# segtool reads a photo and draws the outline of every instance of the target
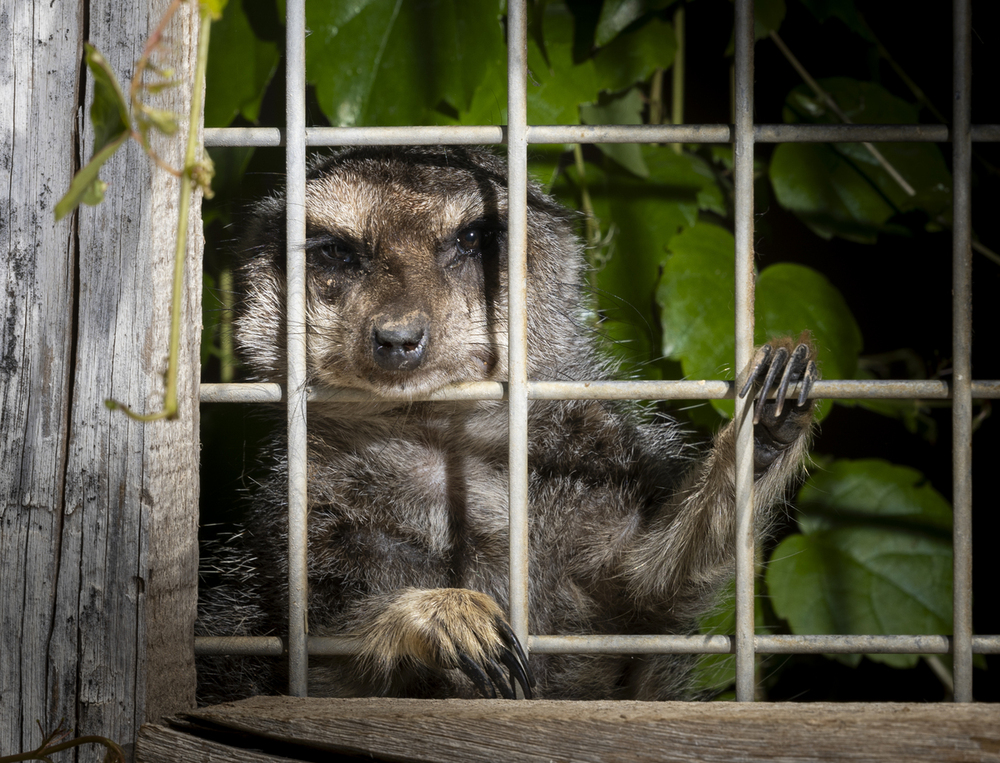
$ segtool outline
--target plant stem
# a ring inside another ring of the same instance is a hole
[[[192,175],[195,170],[198,150],[198,131],[202,115],[203,89],[207,65],[210,31],[212,20],[210,15],[202,9],[200,24],[195,76],[192,91],[184,169],[180,181],[180,192],[173,278],[168,366],[165,377],[166,385],[163,409],[149,414],[138,414],[122,404],[112,400],[105,402],[110,409],[121,408],[130,418],[140,421],[148,421],[175,418],[178,411],[177,391],[178,387],[181,320],[185,262],[190,205],[194,187]]]
[[[672,94],[671,121],[673,125],[680,125],[684,123],[684,95],[686,40],[685,29],[685,11],[683,3],[674,11],[673,22],[677,45],[672,70]],[[672,147],[676,153],[680,154],[682,150],[682,144],[676,143]]]
[[[775,31],[773,30],[768,33],[772,40],[803,80],[827,105],[844,124],[853,124],[852,120],[847,116],[832,97],[809,74]],[[883,168],[909,196],[915,196],[915,191],[912,187],[871,142],[863,142],[864,147],[868,150]]]

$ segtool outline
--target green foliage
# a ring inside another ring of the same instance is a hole
[[[778,202],[798,216],[818,235],[828,238],[834,235],[864,243],[874,243],[880,232],[907,232],[889,222],[898,213],[919,210],[934,224],[949,224],[951,208],[951,178],[938,146],[929,143],[879,144],[878,149],[916,193],[912,196],[881,166],[871,151],[861,144],[816,144],[790,143],[777,146],[770,167],[770,177]],[[837,78],[819,81],[820,86],[830,95],[853,122],[894,124],[917,123],[917,108],[892,95],[875,83]],[[796,88],[787,96],[784,117],[787,122],[828,123],[839,121],[824,101],[803,85]]]
[[[395,0],[361,0],[351,3],[309,3],[306,7],[306,22],[311,32],[306,41],[307,71],[316,88],[318,102],[333,125],[370,125],[435,124],[448,122],[448,115],[468,110],[477,92],[486,86],[500,103],[506,100],[505,50],[499,8],[497,2],[427,3],[408,3]]]
[[[692,378],[736,378],[729,364],[734,354],[734,300],[735,288],[733,270],[735,243],[730,232],[716,226],[701,224],[679,233],[669,243],[670,255],[666,261],[656,295],[662,321],[663,353],[681,361],[685,377]],[[761,343],[774,336],[795,335],[808,326],[818,352],[818,360],[828,378],[853,378],[861,343],[861,335],[853,316],[838,291],[818,272],[800,265],[777,264],[764,269],[758,277],[755,319],[755,342]],[[714,400],[713,404],[726,418],[733,414],[733,400]],[[829,412],[830,401],[823,401],[819,406],[820,418]]]
[[[103,199],[107,185],[98,176],[101,167],[131,135],[131,129],[127,103],[115,76],[103,55],[88,43],[85,43],[85,59],[94,81],[94,99],[89,113],[94,131],[94,144],[92,158],[75,176],[68,191],[55,207],[55,220],[59,220],[82,203],[92,206],[99,204]]]
[[[776,547],[765,577],[776,613],[787,621],[795,634],[949,634],[952,627],[951,595],[952,589],[951,508],[945,499],[915,470],[878,460],[837,460],[817,471],[800,491],[797,504],[802,514],[799,522],[801,533],[789,536]],[[919,660],[917,655],[870,655],[871,659],[897,667],[911,667]],[[862,655],[836,655],[837,660],[856,666]]]
[[[223,127],[229,125],[238,113],[251,124],[257,122],[265,88],[274,75],[280,58],[278,46],[272,41],[260,39],[255,35],[241,0],[232,3],[223,17],[214,25],[210,45],[207,76],[208,87],[206,96],[204,121],[206,127]]]

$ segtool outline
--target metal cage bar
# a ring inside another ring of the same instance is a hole
[[[305,0],[288,0],[286,30],[286,128],[206,128],[207,146],[285,146],[287,176],[288,384],[204,384],[200,391],[201,402],[287,403],[289,482],[289,633],[287,637],[196,638],[196,654],[289,655],[290,694],[306,695],[308,655],[344,655],[356,652],[356,639],[307,636],[306,479],[306,401],[355,401],[369,397],[357,391],[307,387],[304,304],[305,158],[308,146],[422,144],[507,144],[509,173],[509,383],[463,383],[419,398],[430,400],[508,400],[510,449],[510,618],[514,630],[528,649],[540,653],[633,654],[666,653],[736,654],[738,700],[752,700],[755,654],[846,653],[954,654],[955,700],[972,700],[972,654],[1000,654],[1000,636],[972,636],[971,599],[971,400],[1000,397],[1000,380],[971,380],[971,143],[1000,140],[1000,125],[971,125],[970,0],[954,0],[953,125],[818,125],[753,123],[753,0],[736,0],[734,125],[527,125],[525,0],[510,0],[508,20],[508,126],[310,128],[305,126]],[[755,636],[753,618],[754,583],[752,441],[749,405],[737,399],[736,418],[741,423],[737,447],[737,626],[735,636],[570,636],[530,635],[528,620],[527,405],[532,399],[715,399],[736,397],[734,381],[529,382],[526,375],[526,212],[527,144],[532,143],[734,143],[736,259],[736,369],[747,367],[753,345],[753,159],[755,142],[952,142],[954,146],[953,321],[954,381],[819,381],[812,390],[813,398],[953,399],[954,546],[954,636]]]
[[[286,120],[288,131],[286,154],[287,360],[288,483],[289,617],[288,655],[289,669],[289,693],[293,696],[305,696],[307,692],[308,657],[306,648],[308,587],[307,580],[307,475],[306,385],[305,248],[306,225],[305,216],[306,147],[304,139],[305,119],[305,15],[304,0],[290,0],[287,4],[286,35]]]
[[[953,389],[952,412],[953,507],[953,619],[954,649],[953,661],[954,699],[960,702],[970,702],[972,698],[972,475],[971,463],[972,435],[971,352],[972,319],[971,309],[971,144],[969,127],[971,119],[971,25],[969,0],[954,0],[953,7],[953,186]]]
[[[529,582],[527,421],[528,417],[527,376],[527,142],[526,132],[527,116],[527,24],[525,0],[510,0],[508,7],[508,254],[508,369],[509,507],[509,607],[511,627],[523,645],[528,645],[528,588]]]
[[[754,326],[753,175],[754,153],[753,114],[753,57],[754,35],[753,0],[738,0],[735,4],[735,48],[734,111],[735,133],[734,167],[735,299],[735,367],[738,373],[749,365],[752,358]],[[753,448],[753,404],[749,397],[736,399],[735,420],[737,425],[735,490],[736,494],[736,534],[735,587],[736,609],[735,632],[736,660],[736,701],[753,701],[755,688],[754,613],[755,575]]]

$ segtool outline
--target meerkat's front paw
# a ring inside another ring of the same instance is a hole
[[[468,677],[485,697],[496,698],[498,690],[503,698],[515,699],[515,682],[520,685],[526,698],[531,698],[534,681],[524,652],[496,602],[486,594],[466,589],[404,589],[392,595],[377,616],[370,621],[363,635],[361,658],[368,668],[378,673],[387,674],[403,661],[439,669],[458,669]],[[510,678],[505,677],[502,665],[508,669]]]
[[[821,377],[815,361],[816,353],[808,333],[804,332],[797,342],[788,337],[776,338],[758,348],[748,369],[739,396],[744,397],[756,386],[754,410],[755,438],[755,471],[759,477],[775,459],[809,430],[813,420],[813,402],[808,397],[813,385]],[[789,386],[800,382],[799,397],[795,400],[786,400]],[[775,399],[768,399],[772,393]]]

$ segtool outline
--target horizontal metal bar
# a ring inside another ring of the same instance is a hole
[[[669,653],[696,654],[734,654],[734,637],[729,635],[594,635],[590,636],[528,636],[528,649],[541,654],[646,654]],[[755,653],[762,654],[945,654],[952,652],[952,637],[931,635],[810,635],[802,636],[780,635],[757,635],[755,639]],[[196,637],[195,652],[199,656],[228,654],[239,655],[281,656],[284,652],[284,640],[277,637]],[[307,640],[309,656],[346,656],[358,653],[359,640],[354,637],[311,637]],[[1000,654],[1000,635],[973,636],[972,647],[975,654]]]
[[[702,124],[698,125],[536,125],[527,127],[527,139],[529,144],[600,143],[733,143],[735,130],[732,125]],[[306,144],[312,147],[362,145],[483,145],[501,144],[506,141],[506,126],[409,126],[405,127],[315,127],[306,129]],[[754,141],[762,143],[809,142],[952,142],[952,130],[945,125],[902,124],[898,125],[834,124],[755,124]],[[205,146],[241,146],[276,147],[284,145],[284,130],[280,128],[205,128]],[[1000,124],[972,125],[972,142],[1000,142]]]
[[[602,381],[566,382],[535,381],[528,384],[528,398],[538,400],[578,399],[691,400],[732,399],[735,395],[735,383],[731,381],[662,381],[642,380]],[[882,380],[844,381],[833,380],[815,382],[810,397],[814,399],[949,399],[952,394],[948,381],[904,381]],[[308,388],[309,402],[366,402],[391,400],[408,401],[506,400],[508,386],[500,382],[470,382],[445,387],[424,395],[376,397],[367,391],[344,388]],[[201,384],[200,401],[206,403],[275,403],[284,401],[283,386],[274,383],[220,384]],[[976,399],[1000,398],[1000,380],[972,381],[972,396]],[[790,399],[798,393],[797,385],[792,385],[789,392]]]
[[[285,639],[277,637],[210,637],[200,636],[195,638],[195,644],[194,648],[196,656],[228,655],[247,656],[281,656],[286,652]]]

